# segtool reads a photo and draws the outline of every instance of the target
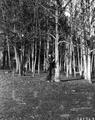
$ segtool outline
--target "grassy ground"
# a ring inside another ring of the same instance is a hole
[[[0,72],[0,119],[3,120],[78,120],[79,118],[86,117],[90,118],[95,117],[95,99],[95,86],[93,83],[92,85],[88,83],[84,80],[77,80],[64,82],[54,83],[55,82],[49,83],[45,81],[46,75],[46,73],[40,74],[42,75],[37,75],[33,78],[30,76],[23,76],[21,77],[17,76],[13,77],[12,74],[5,74],[2,72]],[[62,78],[61,76],[61,79],[64,79],[64,77]]]

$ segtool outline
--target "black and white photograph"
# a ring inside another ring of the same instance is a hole
[[[0,120],[95,120],[95,0],[0,0]]]

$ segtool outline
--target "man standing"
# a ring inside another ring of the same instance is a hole
[[[48,70],[47,81],[51,82],[52,80],[52,72],[55,67],[55,61],[52,55],[50,53],[48,57],[49,65]]]

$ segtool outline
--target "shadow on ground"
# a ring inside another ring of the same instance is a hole
[[[3,120],[77,120],[82,117],[86,117],[90,118],[94,117],[95,113],[95,101],[94,103],[95,95],[95,88],[94,84],[92,85],[83,80],[78,80],[65,82],[55,83],[49,83],[45,81],[45,76],[43,75],[39,76],[35,76],[35,78],[30,77],[28,76],[22,77],[16,76],[14,77],[10,74],[3,74],[3,72],[0,76],[0,119]]]

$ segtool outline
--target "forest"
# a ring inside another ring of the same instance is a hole
[[[55,60],[55,68],[54,81],[59,82],[60,74],[64,74],[67,77],[72,76],[76,77],[78,75],[82,77],[90,83],[91,83],[91,78],[93,78],[95,73],[95,56],[94,58],[95,50],[95,46],[94,42],[95,36],[95,1],[93,0],[0,0],[0,69],[9,69],[22,76],[24,73],[24,67],[27,72],[31,72],[32,76],[35,76],[35,73],[47,72],[48,68],[48,57],[51,53]]]
[[[0,0],[0,120],[95,120],[95,0]]]

